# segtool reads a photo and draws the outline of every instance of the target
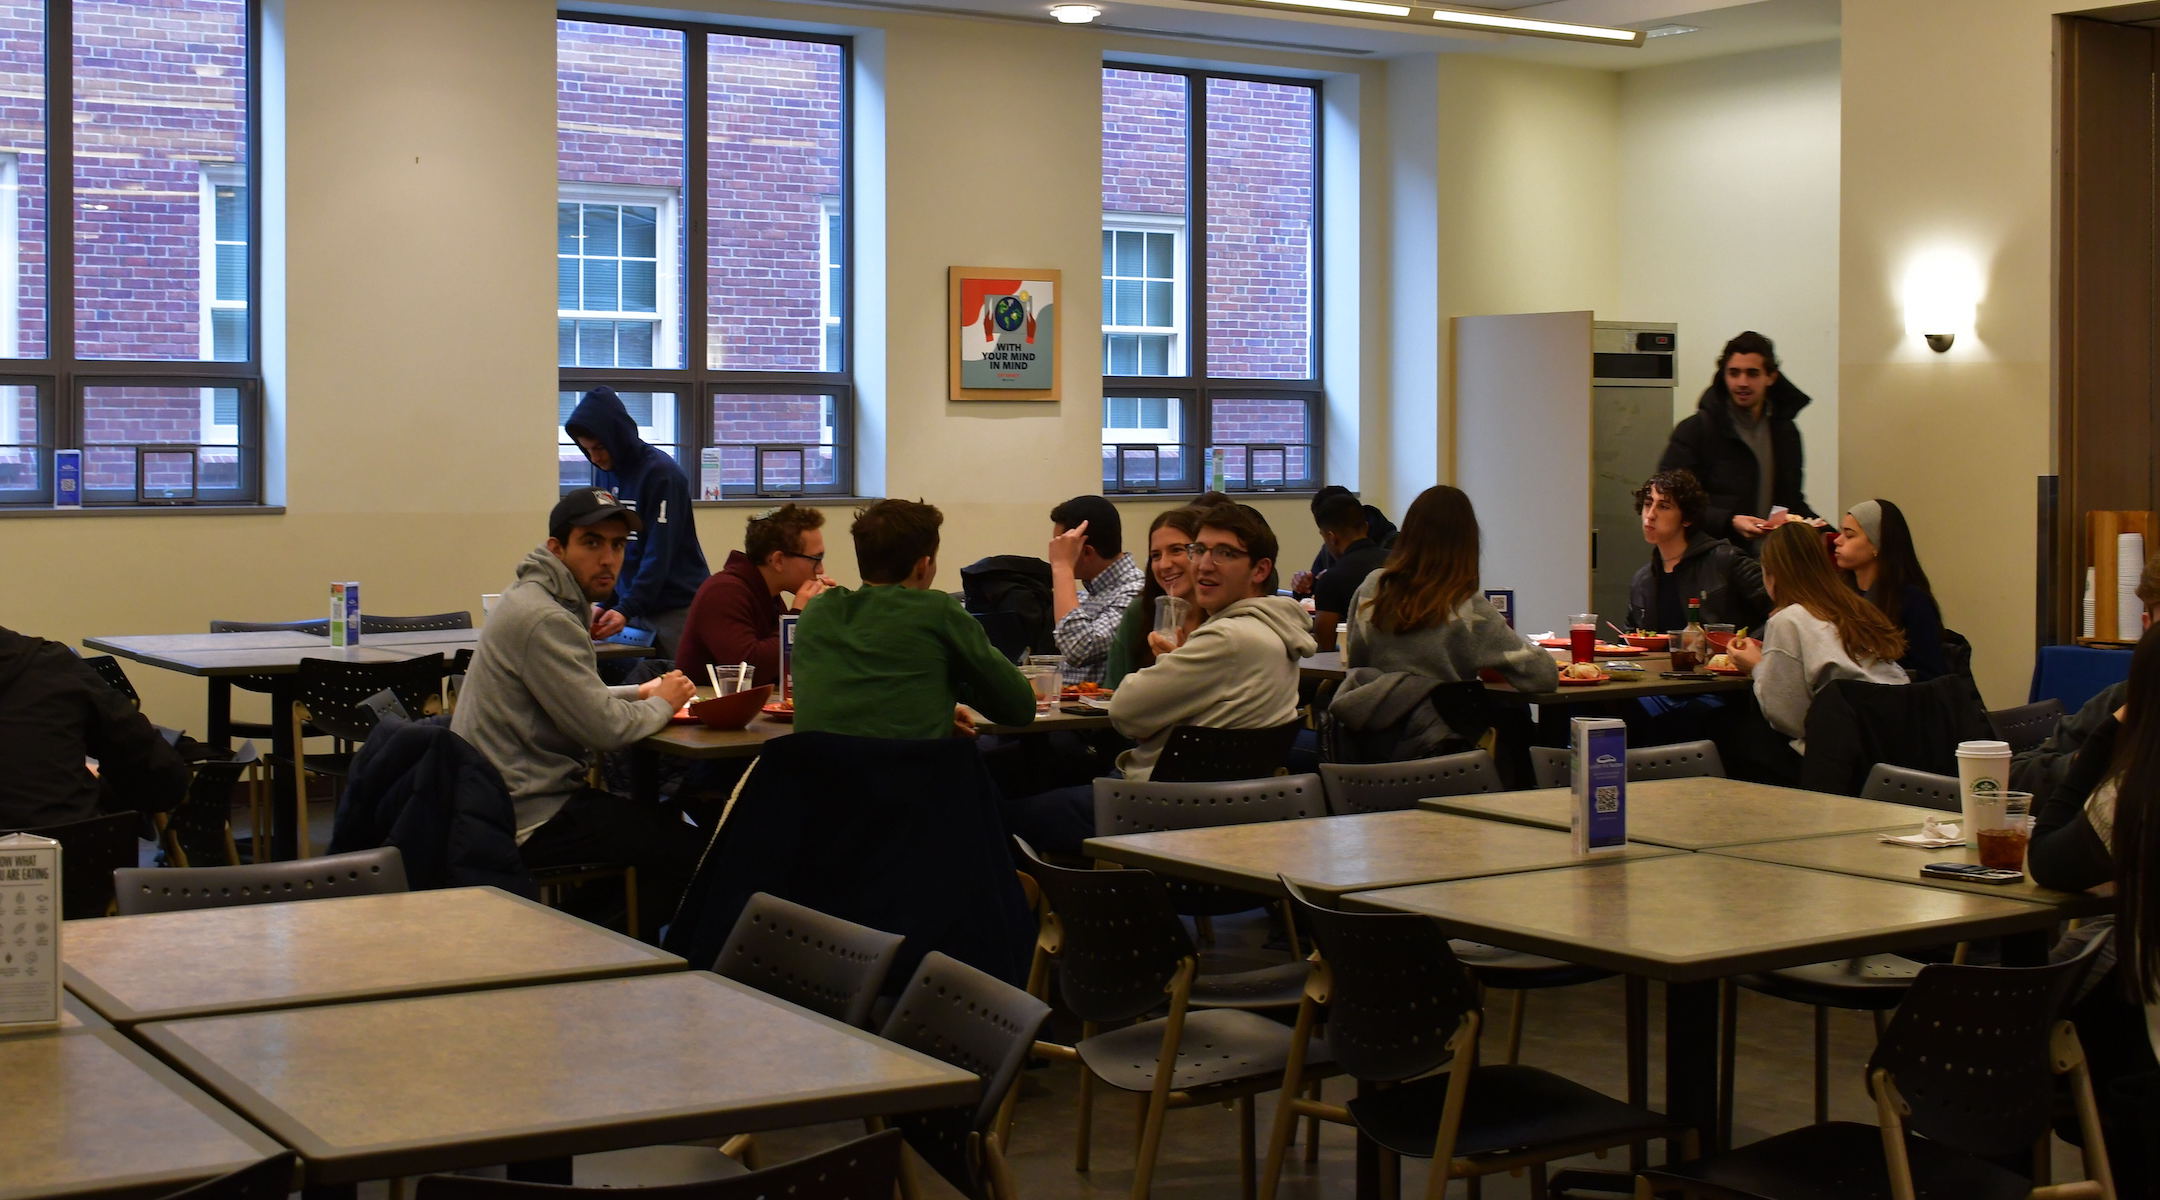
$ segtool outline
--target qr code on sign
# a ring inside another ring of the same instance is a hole
[[[1594,810],[1601,814],[1618,812],[1620,801],[1620,789],[1616,786],[1602,786],[1594,789]]]

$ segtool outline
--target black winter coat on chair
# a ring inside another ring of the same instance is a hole
[[[391,714],[380,719],[356,755],[336,817],[329,853],[344,853],[389,845],[399,848],[413,890],[487,885],[536,900],[538,892],[518,853],[514,807],[504,781],[483,755],[449,729],[445,716],[409,722]]]
[[[1838,679],[1815,694],[1805,724],[1806,747],[1799,786],[1810,791],[1858,796],[1875,763],[1883,763],[1945,775],[1957,775],[1955,751],[1959,741],[1992,739],[1994,735],[1974,683],[1960,674],[1902,686]]]
[[[907,939],[888,977],[894,986],[910,978],[923,957],[935,949],[1017,986],[1025,984],[1035,932],[999,813],[997,793],[973,739],[887,740],[808,731],[769,741],[720,822],[662,945],[700,970],[711,966],[751,895],[761,891]]]

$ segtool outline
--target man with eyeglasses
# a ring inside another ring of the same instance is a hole
[[[675,661],[694,681],[705,679],[708,665],[749,663],[756,686],[778,682],[779,619],[788,609],[781,596],[792,595],[796,612],[835,581],[821,571],[826,548],[821,530],[825,517],[820,511],[790,503],[754,514],[747,523],[743,550],[731,552],[721,570],[701,584],[690,607]]]
[[[1300,660],[1314,652],[1309,619],[1296,600],[1275,595],[1272,585],[1279,542],[1266,522],[1250,505],[1230,504],[1208,509],[1188,550],[1197,606],[1210,616],[1179,646],[1159,634],[1150,635],[1158,654],[1155,664],[1123,677],[1108,712],[1115,728],[1138,744],[1118,757],[1116,770],[1124,779],[1148,780],[1172,729],[1182,725],[1248,730],[1280,727],[1297,718]],[[1094,831],[1092,784],[1007,799],[1002,809],[1008,828],[1039,850],[1076,855]]]

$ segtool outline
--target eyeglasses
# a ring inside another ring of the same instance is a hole
[[[800,558],[811,562],[815,565],[821,566],[825,556],[823,553],[816,555],[809,555],[796,552],[783,552],[786,556],[791,557]]]
[[[1194,562],[1203,562],[1212,557],[1214,561],[1228,566],[1252,557],[1248,551],[1227,545],[1211,547],[1201,543],[1191,543],[1183,548]]]

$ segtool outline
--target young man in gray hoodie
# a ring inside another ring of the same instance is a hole
[[[671,714],[694,695],[694,685],[678,671],[633,687],[609,687],[597,676],[591,606],[613,594],[629,537],[639,529],[640,518],[603,488],[581,488],[563,497],[550,514],[548,541],[528,554],[487,620],[464,683],[450,728],[494,765],[512,793],[521,857],[531,867],[598,861],[626,863],[638,869],[641,914],[650,928],[664,922],[695,866],[703,838],[672,809],[640,803],[586,786],[587,751],[621,749],[665,728]]]

